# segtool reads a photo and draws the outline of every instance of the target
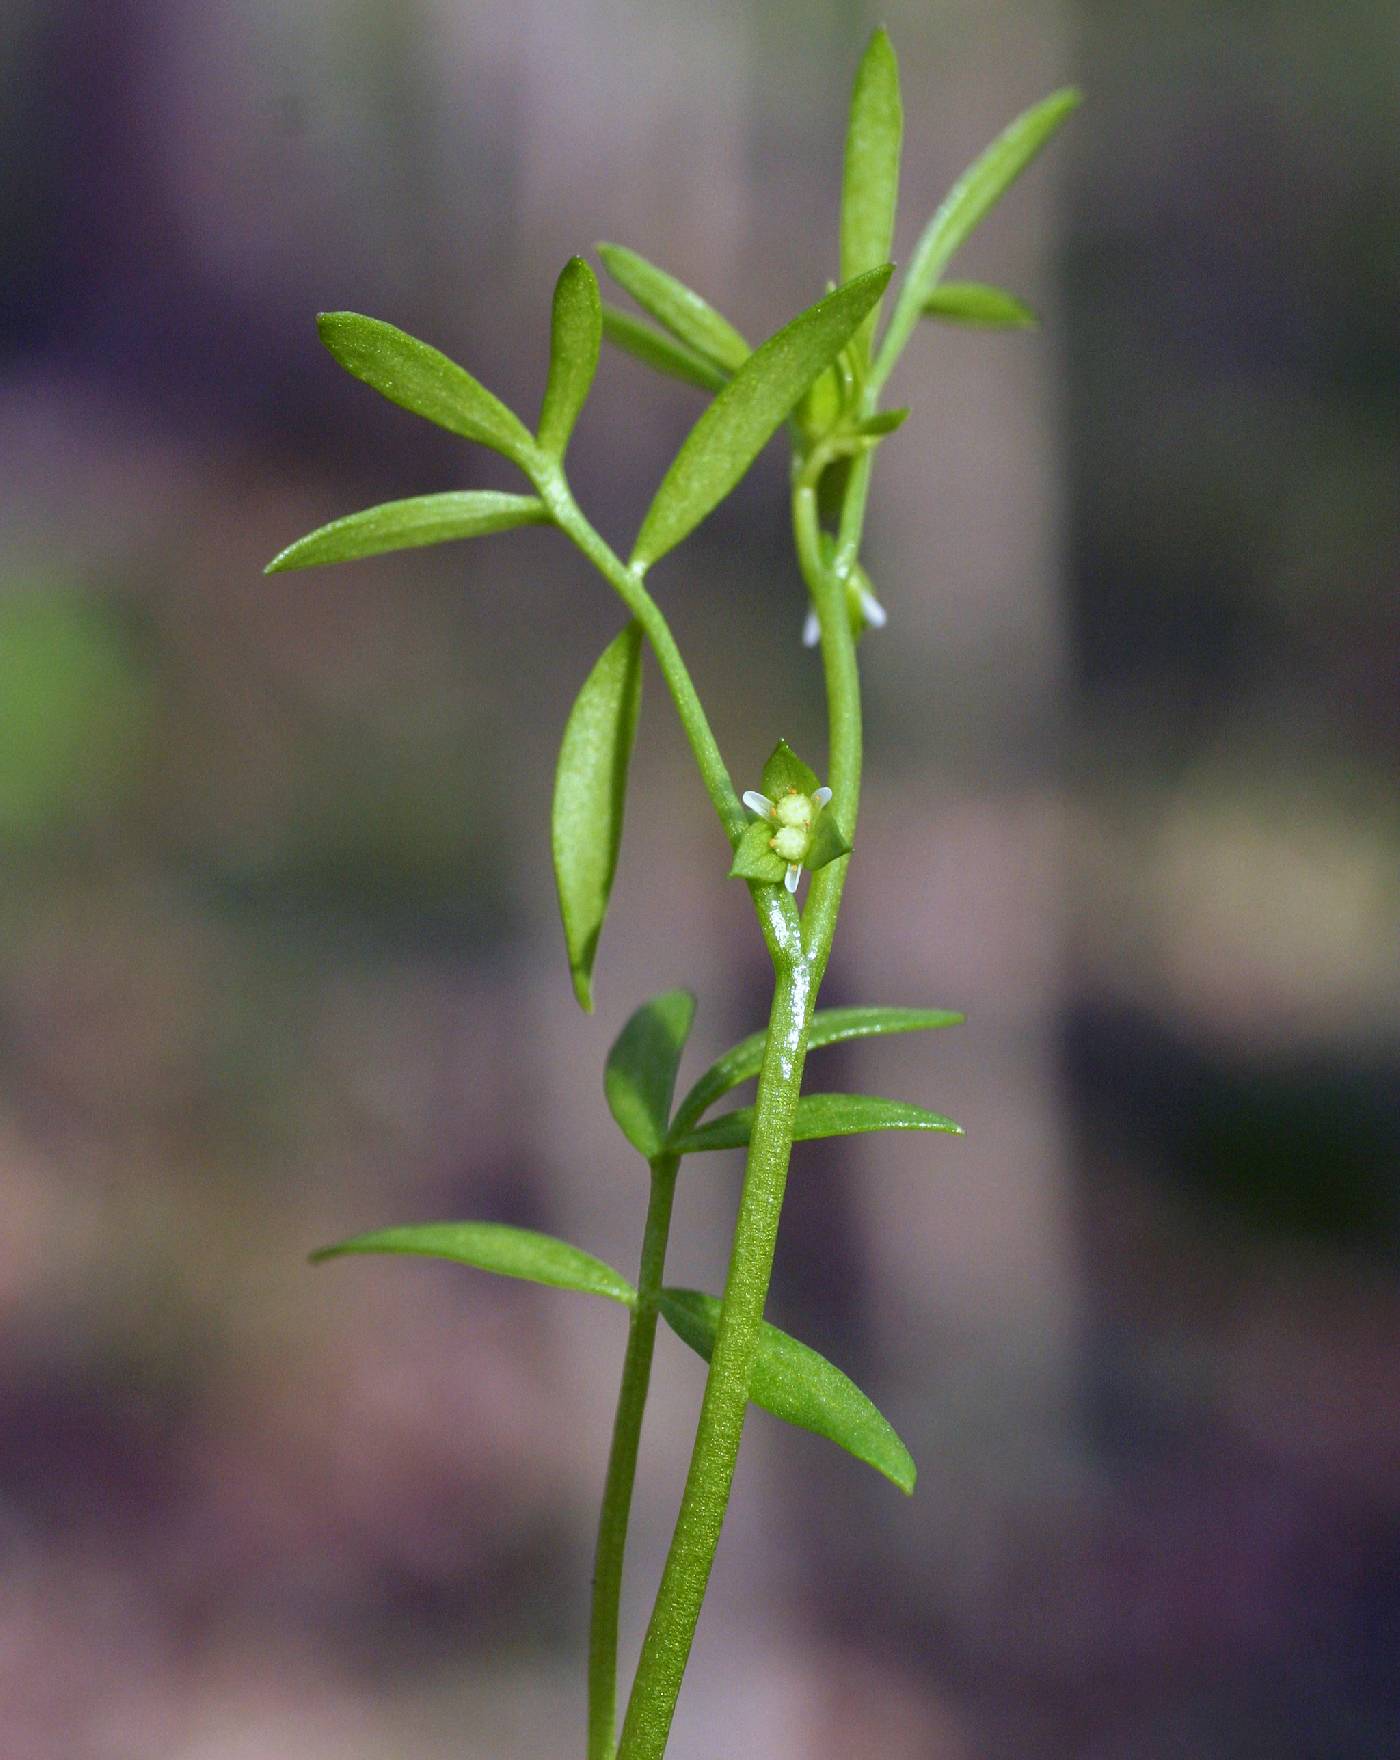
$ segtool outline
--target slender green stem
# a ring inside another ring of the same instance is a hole
[[[661,1289],[679,1157],[661,1154],[651,1162],[651,1192],[643,1239],[636,1302],[632,1311],[597,1537],[592,1593],[588,1680],[588,1760],[613,1760],[615,1741],[617,1650],[623,1565],[643,1417],[648,1391],[657,1325],[657,1301]]]
[[[813,876],[802,950],[774,960],[777,975],[739,1208],[712,1358],[681,1506],[625,1717],[617,1760],[662,1760],[732,1487],[769,1286],[812,1013],[829,954],[848,858],[840,858]],[[846,828],[853,832],[859,804],[862,746],[859,677],[842,579],[822,565],[815,487],[799,468],[794,495],[794,522],[802,568],[820,620],[831,734],[830,779]],[[857,489],[863,505],[866,484]]]
[[[812,1009],[811,969],[804,958],[779,967],[731,1257],[697,1434],[680,1510],[622,1730],[618,1760],[661,1760],[725,1514],[739,1449],[772,1265]]]

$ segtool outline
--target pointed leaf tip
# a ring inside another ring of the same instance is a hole
[[[600,1295],[630,1308],[636,1292],[627,1280],[605,1263],[569,1243],[535,1231],[489,1222],[447,1222],[395,1227],[372,1232],[317,1250],[308,1256],[314,1264],[345,1255],[370,1254],[412,1255],[441,1259],[553,1287]]]
[[[550,366],[538,428],[539,444],[550,455],[561,459],[595,378],[602,335],[602,306],[596,277],[585,259],[575,256],[566,264],[557,281],[552,305]]]
[[[962,1136],[962,1128],[948,1118],[913,1105],[866,1095],[820,1092],[800,1096],[794,1115],[793,1142],[890,1130],[930,1131]],[[685,1154],[741,1147],[749,1143],[755,1109],[750,1105],[718,1116],[698,1127],[674,1136],[670,1146],[676,1153]]]
[[[286,547],[263,568],[267,574],[355,559],[509,530],[523,525],[549,522],[551,515],[539,498],[488,491],[467,491],[425,495],[383,504],[329,522]]]
[[[609,342],[660,373],[705,390],[717,393],[727,382],[727,375],[667,336],[610,305],[603,304],[603,334]]]
[[[1066,86],[1019,115],[969,167],[953,186],[921,235],[905,277],[872,374],[874,384],[883,384],[907,341],[950,259],[1083,100],[1079,89]]]
[[[818,787],[818,779],[814,771],[794,753],[785,740],[780,739],[766,761],[762,773],[762,791],[772,801],[791,791],[811,795]]]
[[[750,354],[694,425],[669,468],[647,512],[633,550],[631,565],[644,571],[692,532],[737,485],[758,455],[816,378],[835,358],[879,298],[894,270],[887,264],[843,285],[794,319]]]
[[[609,276],[685,348],[727,375],[735,371],[750,355],[749,345],[740,332],[699,294],[634,251],[602,241],[595,246]]]
[[[1005,290],[985,284],[968,282],[943,282],[933,290],[923,307],[924,317],[976,328],[1025,329],[1039,328],[1039,320],[1035,312],[1023,302]]]
[[[844,156],[840,224],[841,275],[844,281],[887,261],[891,254],[897,204],[903,121],[898,62],[886,31],[881,27],[873,33],[858,68],[853,87]],[[860,325],[851,344],[862,365],[868,357],[877,314],[873,309]]]
[[[913,1492],[918,1472],[907,1448],[882,1413],[851,1379],[816,1351],[766,1321],[761,1328],[750,1388],[750,1401],[783,1420],[830,1440],[887,1478],[907,1495]],[[708,1362],[713,1352],[721,1304],[714,1298],[698,1291],[666,1287],[661,1293],[659,1307],[673,1331]]]
[[[324,346],[344,368],[392,402],[463,437],[488,446],[519,464],[534,452],[533,438],[514,414],[461,367],[432,346],[385,322],[350,311],[318,314],[317,329]]]
[[[958,1011],[867,1005],[816,1010],[808,1040],[809,1051],[855,1039],[940,1029],[964,1023],[965,1016]],[[676,1112],[676,1131],[689,1130],[714,1101],[759,1073],[766,1043],[765,1032],[750,1034],[713,1063],[687,1093]]]

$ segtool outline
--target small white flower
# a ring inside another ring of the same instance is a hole
[[[730,876],[761,884],[784,884],[790,893],[796,892],[804,868],[813,872],[851,852],[851,843],[836,817],[832,789],[818,786],[817,775],[780,739],[764,766],[761,791],[745,791],[742,802],[756,817],[737,838]]]
[[[888,619],[887,612],[867,586],[853,578],[847,584],[847,600],[857,632],[864,626],[879,629],[886,627]],[[814,608],[809,608],[803,627],[802,640],[804,647],[813,648],[819,644],[821,631],[819,618]]]
[[[795,893],[801,877],[802,868],[811,848],[813,827],[818,814],[832,798],[831,788],[821,787],[806,795],[792,788],[776,801],[757,791],[746,791],[742,797],[745,806],[761,818],[769,821],[777,828],[768,846],[786,865],[784,883],[789,893]]]
[[[864,588],[859,588],[860,606],[869,627],[880,629],[885,627],[888,621],[887,612],[870,591]]]

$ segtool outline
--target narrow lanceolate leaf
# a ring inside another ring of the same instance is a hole
[[[510,1277],[601,1296],[630,1307],[635,1299],[635,1290],[618,1272],[584,1251],[554,1237],[504,1224],[485,1222],[448,1222],[390,1228],[362,1235],[312,1253],[313,1262],[354,1254],[395,1254],[423,1256],[456,1262]]]
[[[876,1406],[844,1373],[815,1351],[767,1322],[762,1325],[750,1388],[750,1401],[785,1421],[832,1441],[882,1474],[908,1495],[915,1489],[916,1467],[906,1447]],[[661,1292],[659,1304],[666,1321],[683,1341],[708,1362],[714,1349],[720,1306],[718,1300],[699,1291],[667,1288]]]
[[[695,997],[686,990],[672,990],[649,1000],[630,1017],[609,1052],[604,1075],[605,1094],[613,1117],[630,1143],[649,1161],[661,1151],[666,1137],[677,1070],[694,1017]]]
[[[971,282],[945,282],[935,288],[923,306],[923,317],[975,327],[1028,329],[1038,327],[1038,316],[1024,303],[1006,291],[991,285]]]
[[[729,374],[740,367],[751,351],[740,332],[700,295],[635,252],[614,244],[600,243],[597,248],[607,273],[683,346]]]
[[[320,314],[316,322],[322,342],[342,366],[393,402],[457,434],[490,447],[520,464],[534,450],[533,438],[516,416],[467,372],[436,349],[385,322],[350,312]]]
[[[912,1105],[871,1096],[837,1093],[814,1093],[800,1097],[795,1111],[793,1142],[887,1130],[933,1131],[961,1135],[963,1129],[948,1118]],[[750,1106],[722,1115],[673,1139],[670,1148],[682,1154],[746,1146],[749,1141],[755,1109]]]
[[[965,1015],[956,1011],[877,1006],[856,1006],[815,1011],[808,1040],[809,1051],[855,1039],[944,1028],[964,1023]],[[735,1087],[759,1074],[766,1042],[766,1032],[757,1032],[740,1041],[706,1070],[683,1099],[676,1113],[677,1126],[687,1131],[713,1103]]]
[[[701,416],[670,467],[646,515],[632,554],[632,565],[645,570],[688,535],[735,486],[814,380],[832,361],[879,298],[892,272],[888,265],[851,281],[806,310],[752,353]]]
[[[597,367],[602,331],[601,302],[596,278],[590,266],[582,258],[574,257],[566,264],[557,281],[553,299],[550,366],[538,429],[539,444],[552,456],[561,458],[590,390]]]
[[[885,29],[875,31],[855,76],[845,150],[841,214],[841,277],[846,281],[890,260],[896,210],[903,121],[897,60]],[[877,315],[873,310],[858,329],[853,343],[862,362],[867,359]]]
[[[634,621],[607,646],[585,682],[566,723],[557,770],[552,815],[552,852],[566,944],[576,997],[585,1011],[592,1011],[591,974],[617,862],[621,836],[629,760],[634,739],[641,692],[641,630]]]
[[[875,383],[882,384],[908,340],[929,297],[954,253],[1081,102],[1081,93],[1069,88],[1056,92],[1018,117],[958,180],[925,229],[904,278],[891,320],[883,339],[874,374]]]
[[[603,304],[603,332],[608,341],[663,374],[712,392],[721,390],[729,377],[700,357],[683,348],[667,337],[612,306]]]
[[[338,519],[320,527],[285,548],[263,570],[269,574],[505,531],[520,526],[547,522],[551,517],[543,502],[535,497],[487,491],[464,491],[425,495],[378,505]]]

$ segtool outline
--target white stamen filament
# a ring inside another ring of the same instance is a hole
[[[888,619],[886,610],[869,591],[861,589],[860,594],[861,608],[866,621],[870,627],[878,629],[885,627]]]

